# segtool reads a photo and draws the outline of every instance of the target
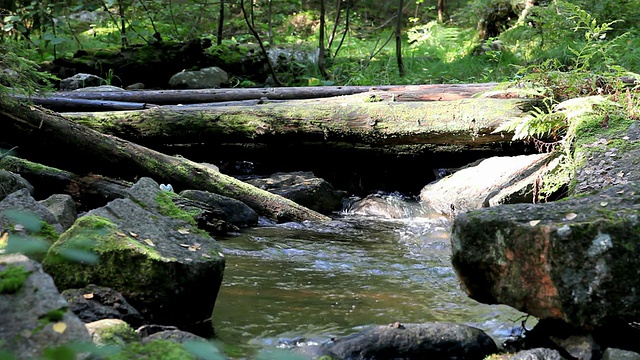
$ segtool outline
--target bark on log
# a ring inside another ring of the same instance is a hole
[[[166,90],[149,91],[87,92],[56,92],[54,97],[94,100],[102,100],[157,104],[158,105],[181,104],[264,99],[277,100],[308,99],[349,95],[373,91],[422,93],[436,99],[440,98],[439,94],[450,94],[443,97],[456,95],[467,97],[482,92],[491,90],[496,87],[497,83],[486,83],[484,84],[444,84],[422,85],[356,86],[297,87],[267,88],[231,89]]]
[[[32,97],[31,99],[35,105],[39,105],[51,110],[58,112],[73,111],[113,111],[136,110],[140,110],[154,107],[154,105],[150,104],[130,102],[81,99],[67,98],[61,97],[52,96],[48,97]]]
[[[262,215],[281,221],[325,220],[329,218],[277,195],[272,194],[215,171],[210,168],[183,158],[166,155],[116,137],[104,135],[68,120],[53,112],[45,111],[19,103],[0,101],[0,142],[20,146],[20,156],[36,162],[79,173],[93,172],[118,178],[131,179],[142,176],[150,176],[159,181],[171,183],[176,189],[195,189],[206,190],[237,199],[245,203]]]
[[[528,99],[465,99],[456,101],[399,103],[395,102],[321,102],[301,101],[244,107],[238,106],[210,108],[188,107],[166,109],[156,108],[147,110],[107,113],[66,113],[65,117],[103,133],[117,136],[152,147],[168,144],[215,143],[275,143],[284,141],[291,142],[345,143],[349,146],[360,144],[376,146],[389,145],[439,144],[444,145],[460,144],[471,147],[479,146],[489,143],[508,141],[511,137],[492,133],[502,122],[527,115],[523,109],[531,105]]]

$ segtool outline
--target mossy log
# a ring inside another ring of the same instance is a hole
[[[161,105],[176,104],[188,104],[212,102],[252,100],[263,99],[278,100],[311,99],[350,95],[374,91],[385,92],[393,94],[398,98],[402,98],[402,94],[406,94],[407,100],[434,100],[467,97],[496,88],[497,83],[482,83],[480,84],[447,84],[413,85],[354,86],[291,87],[269,88],[223,89],[164,90],[124,91],[83,91],[57,92],[51,96],[59,98],[146,103]]]
[[[279,196],[257,188],[202,165],[184,158],[169,156],[116,137],[104,135],[67,119],[56,113],[12,101],[0,102],[0,142],[19,147],[19,155],[32,161],[81,174],[96,173],[117,178],[130,179],[146,176],[154,178],[158,181],[170,183],[177,189],[197,189],[209,191],[237,199],[247,204],[260,214],[280,221],[327,220],[327,217]]]
[[[325,144],[333,142],[355,146],[362,144],[374,146],[396,146],[420,144],[460,145],[474,147],[490,143],[509,141],[510,136],[492,133],[502,122],[527,115],[525,109],[531,103],[528,99],[470,99],[430,102],[371,102],[364,97],[357,101],[310,101],[299,101],[251,106],[158,108],[136,111],[88,113],[66,113],[65,117],[102,133],[118,136],[151,147],[167,144],[216,143],[319,143]]]

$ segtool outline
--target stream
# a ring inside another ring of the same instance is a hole
[[[415,212],[417,203],[387,196],[396,205],[404,201],[408,216],[400,219],[384,219],[355,215],[347,212],[335,215],[332,221],[324,223],[295,223],[275,224],[263,220],[259,227],[244,229],[240,234],[218,239],[227,258],[224,278],[213,316],[216,337],[225,353],[232,358],[255,359],[278,359],[276,355],[268,356],[270,350],[300,343],[319,343],[356,332],[371,324],[442,322],[464,323],[482,329],[494,338],[498,344],[520,332],[523,314],[507,306],[481,304],[469,299],[462,290],[450,262],[450,219],[422,210]]]

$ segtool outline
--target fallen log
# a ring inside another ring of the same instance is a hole
[[[30,99],[35,105],[39,105],[51,110],[58,112],[73,111],[113,111],[136,110],[140,110],[154,107],[154,104],[139,103],[135,102],[113,101],[86,99],[82,99],[68,98],[51,96],[49,97],[33,97]]]
[[[454,96],[469,97],[475,94],[494,89],[497,83],[486,83],[484,84],[448,84],[414,85],[362,86],[293,87],[271,88],[255,88],[237,89],[233,88],[219,89],[173,90],[113,91],[96,91],[86,92],[82,91],[58,92],[51,95],[60,98],[149,103],[160,105],[179,104],[188,104],[214,102],[267,99],[274,100],[312,99],[349,95],[374,91],[394,92],[398,94],[407,93],[420,93],[433,99],[444,98]]]
[[[425,144],[480,146],[484,144],[508,141],[510,136],[492,133],[502,122],[526,115],[526,110],[533,100],[523,99],[474,99],[452,101],[400,103],[396,102],[338,101],[300,101],[250,106],[235,106],[210,108],[194,107],[155,108],[139,111],[88,113],[66,113],[65,117],[102,133],[118,136],[151,147],[167,144],[216,143],[313,143],[339,143],[343,146],[357,146],[362,144],[374,146],[395,146]]]
[[[79,211],[88,211],[101,206],[114,199],[126,197],[127,191],[134,183],[93,174],[80,176],[68,171],[54,168],[16,157],[9,156],[0,160],[0,168],[18,174],[34,186],[35,191],[34,196],[38,199],[43,199],[53,194],[66,193],[72,195]]]
[[[117,178],[130,179],[145,176],[154,177],[157,181],[171,183],[175,189],[197,189],[209,191],[237,199],[245,203],[262,215],[281,221],[325,220],[329,218],[282,197],[257,188],[185,158],[169,156],[116,137],[104,135],[68,120],[56,113],[12,101],[0,101],[0,142],[20,146],[20,156],[36,162],[82,174],[91,172]]]

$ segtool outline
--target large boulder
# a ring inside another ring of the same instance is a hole
[[[452,263],[468,295],[478,301],[489,304],[506,304],[542,319],[560,319],[583,330],[599,328],[609,321],[640,322],[640,296],[636,293],[640,287],[640,224],[638,217],[640,210],[640,185],[630,182],[603,190],[594,194],[546,204],[514,204],[476,210],[461,214],[454,221],[451,239],[453,252]]]
[[[72,312],[67,309],[68,304],[58,291],[51,277],[44,273],[40,264],[22,255],[15,254],[0,256],[0,315],[0,348],[10,351],[19,359],[29,359],[40,358],[45,348],[77,341],[90,341],[90,337],[84,325]]]
[[[534,189],[537,180],[554,167],[556,163],[552,161],[556,155],[550,154],[535,154],[510,157],[494,157],[484,160],[475,166],[471,166],[458,171],[451,175],[436,182],[427,185],[421,190],[420,197],[421,201],[441,214],[450,215],[455,215],[459,213],[484,207],[493,206],[505,203],[531,203],[534,199]]]
[[[301,205],[321,213],[327,214],[332,212],[341,210],[345,194],[339,191],[334,190],[333,186],[323,179],[317,177],[311,172],[291,172],[287,173],[275,173],[266,178],[258,178],[246,180],[246,182],[252,185],[289,199]]]
[[[341,359],[425,359],[442,360],[457,359],[480,360],[491,354],[497,352],[497,346],[490,336],[476,328],[459,324],[446,323],[402,324],[397,322],[386,326],[377,326],[346,337],[337,339],[326,346],[327,354],[334,355]]]
[[[61,289],[77,288],[92,284],[109,287],[120,292],[150,322],[174,325],[180,328],[205,335],[212,334],[212,327],[209,322],[222,279],[225,261],[220,245],[207,234],[197,228],[191,215],[179,209],[171,200],[175,194],[160,190],[159,184],[148,178],[142,178],[128,191],[128,198],[113,200],[103,207],[91,211],[77,220],[73,226],[60,237],[47,254],[43,264]],[[99,256],[99,262],[92,264],[66,261],[61,255],[77,248],[91,250]]]
[[[228,74],[225,71],[218,67],[208,67],[195,71],[184,71],[177,73],[170,78],[169,82],[169,86],[173,88],[199,89],[218,88],[224,84],[228,84],[229,78]]]

